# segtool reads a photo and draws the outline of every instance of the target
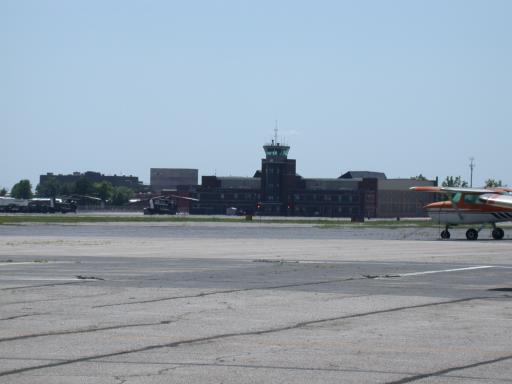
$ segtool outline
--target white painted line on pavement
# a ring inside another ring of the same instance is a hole
[[[456,272],[461,271],[476,270],[480,269],[497,268],[494,266],[473,266],[475,267],[458,268],[454,269],[450,269],[433,271],[428,271],[409,273],[402,274],[398,274],[395,276],[400,277],[415,276],[420,275],[433,274],[437,273]]]
[[[26,262],[0,262],[0,266],[19,265],[40,265],[53,264],[57,264],[72,263],[74,262],[64,261],[30,261]]]

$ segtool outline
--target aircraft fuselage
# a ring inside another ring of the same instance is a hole
[[[425,208],[429,216],[436,222],[449,225],[472,224],[482,224],[512,221],[512,209],[503,207],[495,206],[481,202],[476,194],[472,194],[456,193],[451,200],[444,201],[428,204]]]

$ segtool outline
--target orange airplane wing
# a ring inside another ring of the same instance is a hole
[[[410,190],[418,192],[430,192],[437,193],[441,192],[441,188],[440,187],[430,186],[414,186],[416,187],[411,187]]]
[[[484,194],[479,197],[479,200],[487,204],[505,208],[512,208],[512,196],[510,195],[505,195],[494,193],[487,193],[489,194]]]
[[[512,188],[504,187],[496,187],[498,188],[493,188],[494,192],[499,193],[512,193]]]
[[[459,187],[446,187],[424,186],[417,186],[409,188],[410,190],[420,192],[425,192],[442,193],[450,195],[452,194],[459,193],[472,194],[477,195],[495,193],[493,194],[500,193],[507,193],[508,188],[493,189],[481,188]],[[512,189],[509,190],[512,191]]]

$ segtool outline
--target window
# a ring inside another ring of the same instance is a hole
[[[465,194],[464,197],[464,203],[467,204],[478,204],[480,203],[478,199],[479,196],[475,194]]]
[[[459,191],[458,193],[455,193],[452,199],[453,204],[454,203],[458,203],[460,200],[462,195]]]

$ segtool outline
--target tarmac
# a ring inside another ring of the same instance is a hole
[[[512,383],[512,241],[508,232],[503,241],[492,241],[482,232],[480,241],[465,241],[463,230],[452,230],[452,240],[439,241],[437,228],[391,228],[327,228],[308,225],[267,224],[141,223],[133,224],[27,225],[0,226],[0,383],[61,384],[218,383]]]

